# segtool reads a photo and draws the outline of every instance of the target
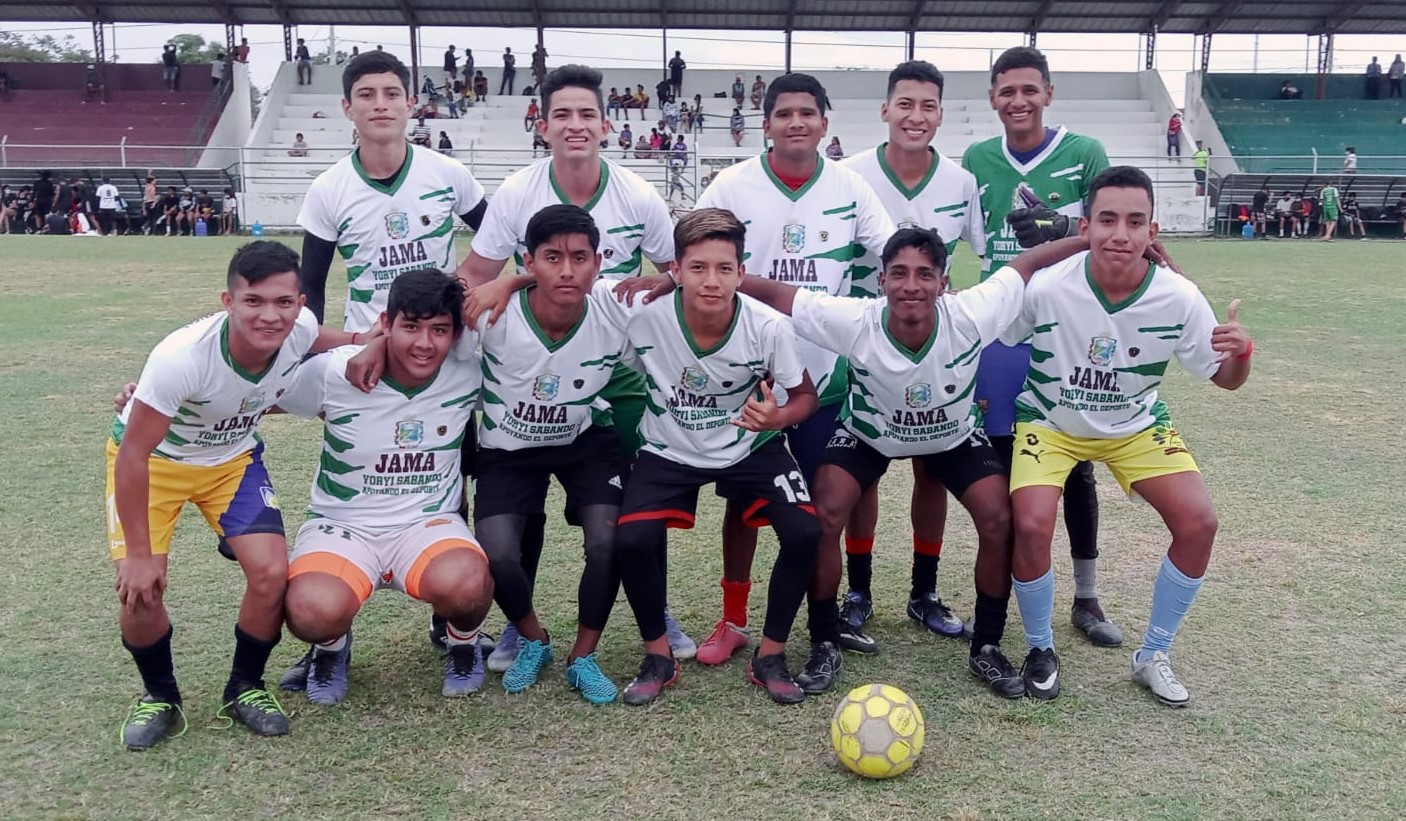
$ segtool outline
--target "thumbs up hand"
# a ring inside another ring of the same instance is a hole
[[[759,383],[760,399],[755,396],[749,398],[744,406],[740,417],[731,421],[733,425],[753,432],[782,430],[784,426],[781,410],[776,401],[770,385],[764,380]]]
[[[1251,338],[1240,322],[1238,314],[1241,303],[1241,299],[1235,299],[1228,305],[1226,321],[1213,329],[1211,340],[1211,348],[1221,354],[1216,358],[1219,363],[1232,358],[1242,359],[1247,357],[1252,349]]]

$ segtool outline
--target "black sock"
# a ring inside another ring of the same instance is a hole
[[[123,639],[123,645],[131,655],[141,675],[146,692],[156,700],[179,705],[182,700],[175,677],[171,643],[173,628],[168,627],[166,633],[155,642],[144,647],[135,647]]]
[[[936,591],[937,571],[940,557],[931,555],[920,554],[915,552],[913,556],[912,575],[912,586],[909,599],[918,599]]]
[[[808,628],[812,643],[829,641],[839,644],[839,626],[838,607],[834,599],[824,599],[818,600],[808,599]]]
[[[999,645],[1003,637],[1007,616],[1009,597],[1003,598],[977,593],[973,626],[973,634],[970,647],[973,655],[977,654],[984,645]]]
[[[872,553],[847,554],[847,568],[849,589],[861,594],[872,600],[871,591],[872,567]]]
[[[241,692],[249,688],[264,689],[263,676],[268,659],[273,649],[278,644],[278,638],[268,641],[252,636],[236,624],[235,631],[236,642],[231,673],[224,692],[224,703],[230,702]]]

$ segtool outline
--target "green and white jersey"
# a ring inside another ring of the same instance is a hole
[[[600,233],[601,275],[616,279],[641,275],[643,259],[662,263],[674,260],[673,222],[667,205],[656,189],[636,173],[602,157],[600,183],[594,196],[582,207],[591,214]],[[473,250],[482,257],[493,260],[512,258],[519,274],[526,274],[524,263],[526,226],[531,217],[546,206],[571,203],[556,183],[551,157],[537,161],[507,177],[495,192],[472,243]]]
[[[347,382],[345,371],[348,360],[363,349],[359,346],[345,346],[307,360],[294,384],[278,402],[285,411],[306,418],[323,417],[324,430],[320,462],[311,490],[309,513],[382,533],[424,520],[427,515],[456,512],[463,493],[459,451],[478,398],[480,378],[478,357],[472,352],[477,340],[468,329],[430,383],[409,390],[385,375],[368,394]]]
[[[1340,206],[1339,190],[1335,186],[1329,185],[1321,189],[1319,196],[1320,198],[1320,205],[1325,212],[1329,210],[1338,210]]]
[[[309,188],[297,221],[310,234],[333,243],[345,263],[348,281],[344,330],[359,332],[368,331],[386,309],[390,285],[401,273],[430,267],[452,274],[458,263],[454,246],[455,220],[472,210],[484,199],[484,189],[464,165],[432,150],[410,144],[401,172],[387,186],[367,176],[355,150],[318,176]]]
[[[1027,286],[1021,315],[1003,337],[1009,345],[1033,333],[1030,365],[1024,389],[1016,401],[1017,418],[1082,438],[1119,439],[1168,422],[1167,408],[1157,396],[1168,362],[1175,357],[1190,374],[1206,380],[1219,371],[1218,354],[1211,347],[1211,335],[1218,322],[1207,300],[1192,282],[1171,270],[1150,265],[1142,286],[1119,304],[1110,304],[1088,271],[1089,255],[1087,251],[1036,273]]]
[[[798,337],[847,354],[850,366],[849,394],[840,418],[845,427],[884,456],[897,458],[948,451],[970,438],[979,414],[973,396],[980,351],[1008,328],[1020,313],[1025,286],[1019,274],[1008,267],[976,287],[940,297],[935,306],[935,324],[932,334],[919,350],[909,350],[889,333],[887,299],[833,297],[805,291],[797,292],[792,310],[793,326]]]
[[[676,291],[672,298],[658,300],[635,311],[627,326],[626,364],[645,375],[647,389],[646,408],[641,424],[643,450],[691,467],[717,470],[736,464],[778,432],[750,432],[731,424],[769,372],[778,388],[795,388],[804,376],[791,323],[782,314],[744,295],[736,295],[733,321],[723,339],[711,349],[701,349],[684,322],[681,292]]]
[[[554,342],[541,329],[527,302],[531,287],[518,291],[497,323],[485,331],[482,338],[483,412],[480,421],[479,446],[507,450],[568,444],[593,424],[610,424],[609,406],[599,398],[620,358],[625,342],[625,330],[631,309],[617,302],[610,281],[597,280],[587,299],[582,319],[562,338]]]
[[[906,188],[884,159],[884,143],[873,149],[847,158],[841,164],[860,175],[873,189],[897,228],[918,227],[935,230],[946,244],[949,270],[958,242],[965,239],[978,257],[984,256],[986,249],[983,216],[976,178],[956,162],[930,148],[928,153],[932,159],[926,177],[913,189]],[[878,281],[881,247],[868,249],[858,269],[866,272],[866,276],[852,282],[851,295],[877,297],[881,293]]]
[[[981,274],[982,280],[1019,255],[1022,249],[1005,218],[1010,211],[1024,206],[1017,192],[1017,186],[1023,181],[1051,208],[1074,219],[1082,216],[1089,184],[1096,175],[1109,167],[1106,151],[1098,140],[1069,132],[1061,125],[1050,143],[1027,163],[1022,163],[1012,155],[1002,135],[968,146],[961,165],[976,177],[985,223],[986,255]]]
[[[188,464],[210,466],[225,464],[259,444],[258,425],[263,415],[278,403],[319,334],[319,326],[311,310],[301,310],[292,330],[272,361],[261,373],[250,373],[238,365],[229,353],[228,315],[222,312],[199,319],[170,334],[152,350],[140,375],[133,398],[172,420],[168,433],[155,449],[154,456]],[[114,421],[112,438],[119,445],[134,406],[130,401]]]
[[[696,208],[715,207],[731,211],[747,226],[744,261],[749,274],[841,297],[851,295],[852,283],[873,277],[875,270],[860,263],[874,248],[879,252],[896,229],[873,189],[854,171],[818,156],[815,174],[795,192],[776,178],[764,154],[722,170],[698,199]],[[833,353],[803,340],[800,345],[801,361],[815,381],[821,405],[835,404],[845,399],[847,379],[844,363]]]

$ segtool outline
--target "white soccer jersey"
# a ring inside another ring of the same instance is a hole
[[[931,162],[927,176],[913,189],[906,188],[884,159],[885,142],[872,150],[846,158],[842,164],[859,174],[873,189],[896,227],[921,227],[935,230],[947,245],[949,271],[953,255],[960,240],[966,240],[977,257],[985,256],[986,247],[983,217],[976,178],[956,162],[930,148]],[[863,278],[856,277],[850,288],[853,295],[877,296],[881,293],[878,282],[881,247],[869,250],[856,270],[866,274]]]
[[[600,233],[601,275],[612,279],[642,275],[642,261],[665,262],[674,260],[673,222],[667,205],[654,187],[633,171],[602,157],[600,184],[594,196],[582,207],[591,214]],[[524,263],[526,226],[531,217],[546,206],[570,203],[555,181],[551,157],[537,161],[507,177],[494,193],[481,226],[472,240],[472,249],[486,259],[499,260],[511,257],[519,274],[526,274]]]
[[[1028,286],[1021,315],[1004,336],[1010,345],[1033,333],[1031,362],[1024,389],[1016,401],[1018,420],[1042,425],[1074,436],[1104,439],[1123,438],[1168,421],[1167,408],[1157,396],[1169,360],[1174,357],[1194,376],[1207,380],[1219,370],[1218,355],[1211,347],[1211,333],[1218,322],[1208,302],[1193,283],[1170,269],[1151,267],[1142,287],[1120,304],[1109,304],[1088,271],[1089,254],[1085,252],[1035,274]]]
[[[733,212],[747,227],[744,260],[748,273],[833,295],[850,295],[852,281],[866,278],[870,273],[856,268],[870,249],[881,249],[895,229],[876,194],[856,172],[818,156],[814,176],[798,190],[793,192],[776,178],[764,156],[753,158],[723,170],[698,199],[697,207],[719,207]],[[822,405],[835,404],[845,397],[846,371],[834,353],[802,340],[800,347],[801,361],[815,381]]]
[[[791,323],[781,314],[748,296],[736,295],[733,323],[721,341],[711,349],[701,351],[683,321],[682,293],[676,291],[672,298],[658,300],[636,311],[628,323],[625,362],[646,375],[647,409],[640,424],[644,450],[664,458],[697,468],[720,469],[736,464],[777,432],[750,432],[731,424],[768,372],[778,388],[795,388],[804,376]]]
[[[484,392],[479,441],[481,447],[509,450],[568,444],[593,424],[609,423],[609,405],[597,398],[620,361],[630,309],[616,301],[611,282],[598,280],[587,298],[585,314],[563,339],[552,342],[543,332],[528,306],[529,287],[517,293],[498,322],[484,332],[482,342]]]
[[[230,356],[228,344],[228,314],[220,312],[191,323],[167,336],[151,352],[139,378],[133,398],[172,419],[170,429],[154,451],[155,456],[184,463],[209,466],[225,464],[259,444],[258,425],[264,413],[278,403],[320,332],[315,316],[305,308],[299,313],[292,331],[263,373],[246,372]],[[128,402],[113,425],[113,437],[119,444],[134,405]]]
[[[390,285],[401,273],[430,267],[452,274],[459,264],[454,249],[455,222],[458,216],[472,211],[484,198],[484,189],[464,165],[432,150],[411,144],[399,175],[387,186],[367,177],[355,150],[316,178],[309,189],[298,217],[299,226],[314,236],[334,243],[346,266],[348,286],[343,329],[358,332],[368,331],[386,309]]]
[[[362,346],[345,346],[309,360],[278,404],[287,412],[307,418],[323,415],[324,431],[320,463],[311,490],[309,513],[379,532],[405,527],[436,513],[455,513],[463,495],[460,447],[478,398],[480,378],[478,357],[471,353],[477,340],[468,330],[430,383],[408,390],[384,375],[368,395],[345,380],[347,360],[362,350]]]
[[[935,306],[936,325],[925,345],[917,352],[904,347],[889,333],[886,299],[833,297],[805,291],[797,292],[791,314],[798,337],[846,354],[850,365],[849,393],[840,420],[853,433],[886,457],[897,458],[945,451],[963,443],[976,425],[977,411],[973,396],[980,351],[1010,326],[1021,310],[1024,284],[1019,274],[1009,267],[979,286],[940,298]]]

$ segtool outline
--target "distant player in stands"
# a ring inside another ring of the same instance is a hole
[[[1253,344],[1238,320],[1239,300],[1230,303],[1226,322],[1220,325],[1206,299],[1191,281],[1143,257],[1157,233],[1152,182],[1138,169],[1118,166],[1098,175],[1089,183],[1089,217],[1080,220],[1080,235],[1090,247],[1035,275],[1027,288],[1021,316],[1007,338],[1018,340],[1032,333],[1035,346],[1046,355],[1031,361],[1028,378],[1017,404],[1016,452],[1010,479],[1015,530],[1014,585],[1029,648],[1023,669],[1026,693],[1034,699],[1053,699],[1060,694],[1059,665],[1051,626],[1054,586],[1050,555],[1058,503],[1069,472],[1081,461],[1104,461],[1126,493],[1149,503],[1162,517],[1173,539],[1155,579],[1148,627],[1132,661],[1132,678],[1165,704],[1183,707],[1191,698],[1170,667],[1169,648],[1203,581],[1218,522],[1204,481],[1157,391],[1173,356],[1193,375],[1233,391],[1248,379]]]
[[[1003,52],[991,69],[990,103],[1002,123],[1004,134],[969,146],[961,165],[974,174],[981,189],[981,202],[986,222],[986,254],[982,280],[994,273],[1028,247],[1076,233],[1092,178],[1108,166],[1106,152],[1097,140],[1045,125],[1043,114],[1055,97],[1045,56],[1035,48],[1017,47]],[[1106,616],[1099,603],[1096,584],[1098,505],[1092,463],[1082,462],[1070,474],[1064,497],[1065,523],[1070,537],[1076,592],[1070,618],[1074,626],[1098,646],[1121,646],[1123,631]],[[975,394],[984,409],[985,432],[1000,455],[1010,460],[1014,445],[1015,403],[1030,362],[1031,344],[1017,340],[1013,346],[997,342],[983,350]],[[1031,194],[1022,198],[1022,185]]]

